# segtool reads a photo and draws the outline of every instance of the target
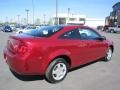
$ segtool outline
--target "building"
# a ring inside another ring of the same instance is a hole
[[[120,2],[116,3],[114,6],[113,4],[113,8],[112,6],[113,10],[114,11],[110,12],[110,16],[106,17],[106,18],[105,22],[106,20],[105,24],[111,26],[115,26],[120,25]]]
[[[61,13],[62,14],[59,13],[57,17],[58,19],[57,21],[56,18],[55,14],[52,18],[52,22],[54,25],[58,23],[59,24],[75,24],[84,25],[85,24],[85,20],[86,16],[84,15],[71,14],[67,15],[69,14],[65,14]]]
[[[88,18],[84,15],[73,14],[67,15],[69,14],[58,14],[58,24],[68,24],[72,25],[73,24],[80,25],[84,25],[89,26],[95,28],[97,28],[97,26],[104,26],[105,22],[105,19],[97,18]],[[56,17],[55,14],[52,18],[52,24],[54,25],[57,23],[56,20],[57,22]]]
[[[93,28],[97,28],[97,26],[104,26],[105,24],[105,19],[101,18],[86,18],[86,22],[85,25],[88,26],[92,27]]]

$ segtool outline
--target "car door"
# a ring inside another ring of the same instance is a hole
[[[118,32],[120,32],[120,26],[118,26],[117,29]]]
[[[83,64],[84,58],[85,53],[84,52],[86,48],[87,44],[86,46],[87,43],[85,43],[81,40],[80,39],[80,34],[78,29],[74,29],[76,30],[72,30],[65,33],[61,36],[60,35],[59,42],[63,43],[61,45],[61,47],[64,47],[61,49],[67,49],[70,53],[71,63],[72,61],[71,66],[73,67],[80,66],[78,65]]]
[[[84,49],[82,53],[80,53],[80,55],[83,54],[82,56],[84,61],[82,62],[85,63],[90,62],[98,59],[104,56],[105,56],[106,52],[107,44],[105,41],[106,40],[99,40],[100,37],[101,39],[101,35],[99,34],[95,31],[91,29],[85,28],[79,28],[80,37],[81,41],[85,46],[84,45]],[[79,44],[81,44],[80,42]]]
[[[84,29],[78,28],[79,29],[68,31],[70,32],[67,32],[60,37],[60,42],[65,42],[63,43],[62,44],[63,48],[68,50],[70,53],[70,57],[72,61],[72,67],[74,67],[78,66],[82,64],[85,64],[92,61],[97,59],[105,55],[106,51],[106,49],[107,45],[105,41],[97,40],[95,39],[101,37],[98,33],[92,30],[88,29]]]

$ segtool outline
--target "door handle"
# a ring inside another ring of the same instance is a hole
[[[86,47],[88,45],[85,43],[81,44],[79,44],[78,47]]]

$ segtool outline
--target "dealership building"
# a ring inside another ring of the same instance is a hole
[[[106,17],[105,21],[105,25],[114,26],[120,25],[120,2],[117,2],[119,3],[114,4],[112,8],[113,8],[113,11],[109,13],[111,14],[107,17]]]
[[[60,13],[57,15],[57,19],[56,21],[56,16],[55,14],[52,18],[52,23],[54,24],[58,23],[59,24],[77,24],[84,25],[85,24],[85,20],[86,16],[84,15],[73,14],[69,14],[69,15],[65,13]]]
[[[87,15],[75,14],[69,14],[69,15],[64,13],[63,15],[63,13],[59,13],[57,16],[58,21],[57,19],[56,21],[56,16],[55,14],[52,18],[52,23],[54,26],[57,22],[60,26],[60,24],[70,24],[83,25],[89,26],[95,28],[98,26],[104,26],[105,22],[105,19],[101,18],[89,18],[85,16]]]

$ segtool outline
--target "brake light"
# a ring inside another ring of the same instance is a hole
[[[23,54],[27,52],[28,51],[28,47],[26,43],[19,39],[17,39],[12,37],[8,40],[7,44],[7,48],[10,49],[8,50],[15,54],[19,53],[17,54]]]
[[[18,53],[22,53],[22,54],[26,52],[28,51],[26,50],[28,50],[26,46],[19,46],[18,50],[17,51]]]

